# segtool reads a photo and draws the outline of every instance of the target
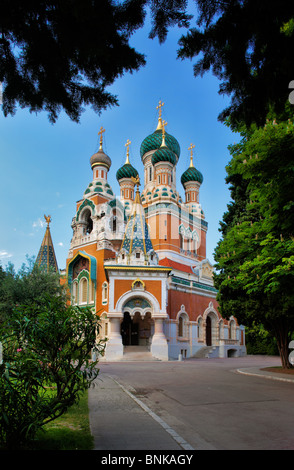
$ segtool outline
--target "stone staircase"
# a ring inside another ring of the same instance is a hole
[[[147,346],[124,346],[124,354],[120,361],[145,361],[143,362],[150,361],[160,361],[160,360],[154,357],[149,350]]]
[[[217,346],[204,346],[196,352],[193,356],[193,358],[202,358],[219,357],[215,353]]]

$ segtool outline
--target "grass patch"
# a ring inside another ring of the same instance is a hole
[[[81,397],[78,404],[74,405],[63,415],[45,426],[43,431],[38,434],[33,446],[34,450],[92,450],[94,445],[93,436],[91,435],[89,421],[88,394],[87,390]]]

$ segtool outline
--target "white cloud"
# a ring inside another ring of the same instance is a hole
[[[59,246],[64,246],[63,242],[59,242],[58,245]]]
[[[0,250],[0,258],[6,258],[4,259],[9,258],[13,257],[11,256],[13,255],[4,250]]]
[[[32,228],[43,228],[45,225],[46,224],[45,221],[40,218],[38,220],[33,222],[32,226],[34,227]]]

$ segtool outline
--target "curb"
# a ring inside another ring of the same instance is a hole
[[[236,372],[245,375],[259,377],[272,380],[281,381],[290,383],[294,383],[294,376],[291,380],[291,378],[287,378],[283,376],[277,377],[279,376],[272,375],[266,372],[264,372],[259,369],[255,370],[255,372],[251,371],[249,370],[251,369],[236,369]]]

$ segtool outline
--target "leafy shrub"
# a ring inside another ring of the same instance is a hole
[[[104,341],[96,342],[97,334],[99,327],[99,317],[88,308],[83,308],[67,306],[63,298],[55,296],[46,296],[42,305],[37,304],[23,305],[13,309],[10,317],[0,327],[0,340],[3,345],[3,363],[0,367],[0,440],[2,447],[13,448],[21,447],[31,440],[44,425],[60,416],[71,406],[79,400],[80,394],[86,390],[98,375],[97,361],[91,361],[91,353],[95,351],[96,357],[103,353],[104,347]]]

